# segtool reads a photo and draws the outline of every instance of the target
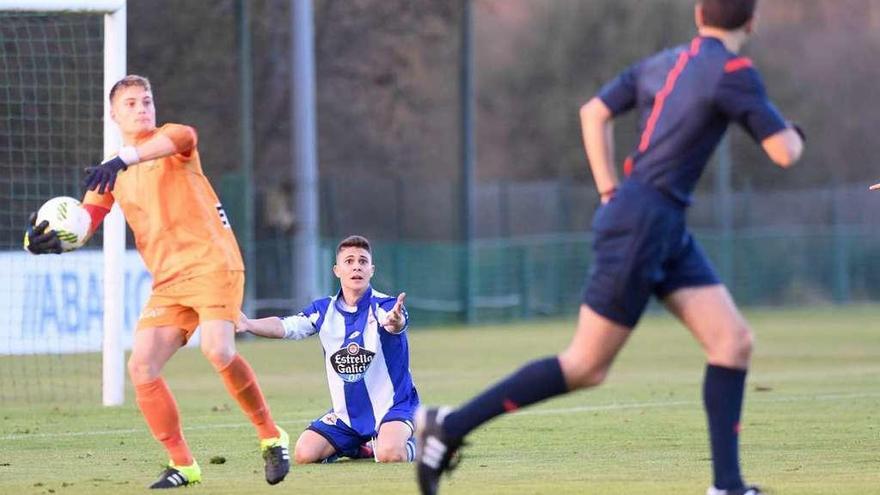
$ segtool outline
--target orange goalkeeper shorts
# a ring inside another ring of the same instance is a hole
[[[153,290],[142,312],[137,325],[137,330],[165,326],[179,327],[184,333],[185,342],[189,340],[199,323],[215,320],[237,321],[240,314],[244,285],[244,273],[240,271],[221,271],[206,274],[183,280]]]

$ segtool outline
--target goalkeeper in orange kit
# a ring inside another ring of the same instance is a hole
[[[201,328],[201,349],[257,431],[265,464],[265,476],[269,485],[282,481],[290,469],[288,434],[276,425],[251,367],[235,350],[235,323],[241,310],[245,270],[238,246],[219,200],[203,172],[197,148],[197,134],[192,127],[169,123],[157,129],[152,91],[148,79],[130,74],[116,83],[110,91],[111,116],[121,130],[124,144],[116,157],[85,170],[87,191],[82,204],[92,216],[92,233],[117,201],[135,237],[137,248],[153,278],[152,292],[139,319],[128,366],[138,405],[154,437],[163,444],[171,460],[152,488],[173,488],[201,482],[201,472],[182,433],[177,403],[160,374],[165,363],[191,337],[197,326]],[[46,224],[34,225],[33,214],[25,243],[27,249],[36,254],[59,252],[54,231],[46,231]]]

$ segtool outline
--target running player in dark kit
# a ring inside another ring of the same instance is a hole
[[[749,59],[737,54],[753,30],[755,0],[701,0],[694,6],[698,35],[690,43],[655,54],[631,66],[606,85],[580,111],[585,148],[602,203],[592,222],[594,256],[573,341],[560,355],[533,361],[459,408],[422,408],[417,415],[417,475],[422,494],[436,494],[439,480],[466,434],[494,417],[567,392],[600,385],[639,320],[653,293],[682,321],[703,348],[707,359],[703,389],[709,432],[714,479],[706,495],[761,495],[760,488],[745,485],[740,472],[738,439],[746,373],[752,351],[753,333],[684,223],[690,196],[710,157],[731,121],[744,128],[776,164],[786,168],[799,159],[803,148],[803,132],[786,122],[768,100],[761,78]],[[641,137],[636,150],[624,161],[625,181],[619,182],[614,166],[612,122],[615,116],[632,109],[639,110]]]

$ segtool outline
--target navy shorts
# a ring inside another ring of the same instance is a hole
[[[315,432],[322,436],[335,448],[338,455],[352,457],[357,457],[361,445],[373,439],[377,432],[367,435],[363,435],[349,426],[345,422],[338,418],[336,414],[331,411],[317,419],[310,424],[307,429]],[[382,423],[393,421],[401,421],[405,423],[414,431],[412,418],[400,417],[393,417],[387,414]]]
[[[643,313],[652,294],[662,298],[680,288],[719,284],[720,280],[703,252],[685,225],[686,207],[654,188],[633,180],[626,180],[612,200],[597,211],[593,220],[593,258],[585,286],[583,301],[597,313],[617,323],[631,328],[635,326]]]

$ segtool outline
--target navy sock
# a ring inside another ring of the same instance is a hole
[[[736,489],[744,486],[740,471],[738,441],[746,371],[707,364],[703,389],[703,399],[708,421],[715,487],[721,489]]]
[[[443,427],[446,433],[454,437],[461,438],[480,425],[501,414],[515,410],[554,396],[567,393],[567,386],[557,357],[553,356],[528,363],[514,373],[485,391],[463,406],[446,416],[443,422]]]

